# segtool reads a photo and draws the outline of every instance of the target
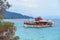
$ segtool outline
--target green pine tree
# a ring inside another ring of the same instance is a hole
[[[6,10],[7,9],[12,5],[8,4],[10,3],[6,1],[8,0],[0,0],[0,40],[19,40],[19,37],[18,36],[14,36],[16,28],[15,29],[14,23],[10,22],[5,22],[1,21],[3,20],[3,14]]]

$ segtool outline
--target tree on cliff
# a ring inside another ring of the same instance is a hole
[[[15,30],[15,28],[14,23],[10,22],[5,22],[1,21],[3,20],[3,14],[5,10],[6,12],[6,8],[7,10],[10,6],[10,4],[5,0],[0,0],[0,40],[19,40],[19,37],[18,36],[14,36],[16,28]]]

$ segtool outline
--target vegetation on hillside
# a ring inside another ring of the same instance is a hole
[[[15,29],[14,23],[10,22],[7,22],[3,21],[3,14],[5,10],[6,12],[6,9],[10,7],[10,4],[5,0],[0,0],[0,40],[19,40],[19,37],[18,36],[14,36],[16,28]]]

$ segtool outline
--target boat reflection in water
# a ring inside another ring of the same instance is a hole
[[[51,27],[53,23],[52,22],[51,20],[44,20],[40,17],[35,18],[34,20],[30,21],[25,21],[24,23],[24,27]]]

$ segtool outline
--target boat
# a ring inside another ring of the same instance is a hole
[[[25,21],[24,23],[24,27],[51,27],[53,23],[51,20],[44,20],[40,17],[35,18],[34,20],[30,21]]]

